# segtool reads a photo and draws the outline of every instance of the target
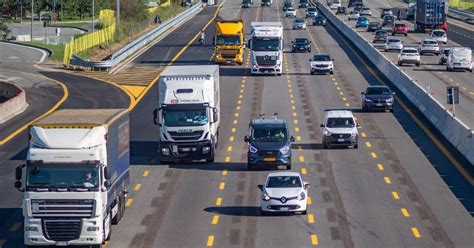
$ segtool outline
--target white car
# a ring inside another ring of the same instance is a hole
[[[371,9],[367,7],[362,7],[362,9],[360,13],[361,16],[371,16],[372,14]]]
[[[323,147],[328,148],[334,146],[345,146],[343,147],[353,146],[354,150],[358,148],[358,142],[359,134],[357,129],[359,126],[356,122],[354,117],[352,111],[348,110],[330,110],[326,112],[323,124],[320,125],[323,130]]]
[[[399,38],[395,37],[388,37],[385,44],[385,52],[387,52],[393,50],[401,51],[403,48],[403,43]]]
[[[334,66],[333,60],[329,55],[323,54],[318,54],[308,61],[310,61],[310,71],[311,75],[313,75],[319,73],[328,73],[333,74]]]
[[[293,27],[294,31],[296,29],[302,29],[306,30],[307,24],[306,25],[306,20],[302,18],[296,18],[293,22]]]
[[[426,53],[432,53],[436,55],[439,55],[440,51],[439,50],[439,46],[437,41],[433,39],[423,39],[420,44],[419,49],[420,56]]]
[[[457,69],[462,70],[467,70],[471,72],[472,72],[473,63],[472,60],[472,52],[471,48],[467,47],[456,47],[450,49],[448,57],[446,63],[446,67],[447,71],[452,71]]]
[[[288,17],[296,17],[296,10],[292,7],[288,7],[285,12],[285,16]]]
[[[351,20],[357,20],[360,16],[359,12],[355,11],[351,11],[349,15],[348,14],[348,18],[349,22]]]
[[[284,212],[291,212],[300,213],[306,216],[307,210],[307,204],[309,184],[304,184],[303,180],[298,172],[276,172],[268,174],[265,184],[257,185],[260,190],[260,206],[261,214],[264,215],[273,212],[273,213]]]
[[[306,11],[306,18],[315,17],[318,13],[317,8],[315,7],[308,7]]]
[[[430,36],[431,36],[432,39],[437,41],[437,42],[446,44],[447,42],[447,35],[445,31],[441,29],[437,29],[432,31]]]
[[[398,56],[398,65],[401,66],[404,64],[415,64],[416,66],[420,66],[420,56],[417,48],[413,47],[406,47],[402,49]]]
[[[339,7],[342,6],[340,2],[335,2],[330,4],[330,8],[331,10],[335,10]]]

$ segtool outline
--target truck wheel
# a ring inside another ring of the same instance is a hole
[[[110,220],[109,223],[109,232],[106,238],[105,237],[105,241],[110,241],[112,232],[112,220]]]
[[[118,208],[117,213],[112,220],[112,224],[115,225],[116,225],[120,222],[123,215],[124,209],[124,200],[122,196],[122,194],[120,194],[118,198]]]

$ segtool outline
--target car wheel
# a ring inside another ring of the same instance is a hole
[[[310,75],[314,75],[314,72],[312,71],[310,71]]]
[[[260,209],[260,215],[263,216],[267,216],[270,214],[268,213],[270,212],[266,211]]]
[[[416,66],[419,67],[420,65],[419,61],[417,64],[416,62]]]
[[[324,149],[328,149],[330,147],[325,143],[323,141],[323,147]]]
[[[423,52],[420,52],[420,55],[423,55]]]
[[[332,76],[334,74],[333,70],[331,70],[330,73]]]
[[[405,38],[408,34],[406,33],[404,33]]]
[[[306,52],[311,53],[311,49],[310,49]]]
[[[247,166],[247,170],[251,171],[255,170],[255,169],[253,165],[248,163]]]
[[[356,143],[353,147],[354,149],[358,149],[358,143]]]
[[[402,66],[402,62],[399,61],[398,64],[398,66]]]
[[[450,70],[449,66],[446,66],[446,71],[450,71]]]
[[[389,110],[392,114],[394,111],[394,109],[392,108]]]
[[[301,212],[301,215],[307,215],[307,210],[305,210]]]
[[[292,168],[291,164],[288,164],[286,167],[287,170],[291,170]]]

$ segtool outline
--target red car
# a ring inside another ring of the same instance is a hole
[[[392,36],[393,36],[397,34],[403,34],[403,35],[407,36],[408,32],[408,26],[406,24],[402,23],[396,23],[393,28],[392,31]]]

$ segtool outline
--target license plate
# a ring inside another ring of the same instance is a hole
[[[379,104],[377,104],[375,105],[379,107],[383,105],[381,103],[377,103]]]
[[[184,152],[188,152],[192,149],[190,148],[182,148],[181,150]]]
[[[344,142],[344,139],[339,139],[336,141],[340,142]]]
[[[264,161],[268,162],[272,162],[276,161],[276,158],[274,157],[266,157],[265,156]]]
[[[56,242],[56,246],[67,246],[68,244],[68,242],[64,241],[58,241],[60,242]]]
[[[289,208],[287,207],[282,207],[281,206],[280,211],[289,211]]]

